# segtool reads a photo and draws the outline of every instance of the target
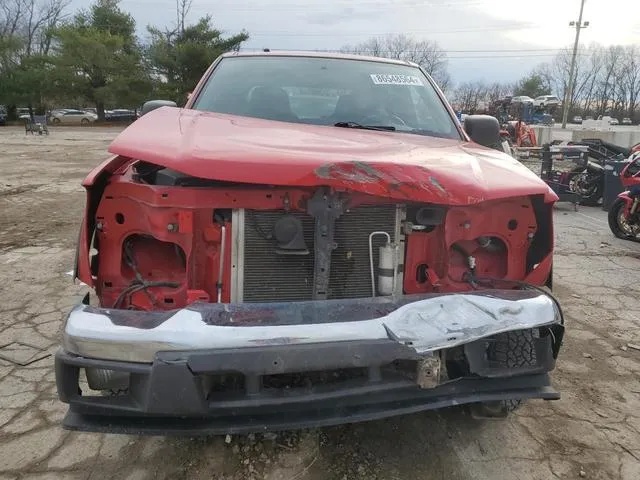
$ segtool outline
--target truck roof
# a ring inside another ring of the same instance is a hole
[[[283,57],[300,57],[319,58],[342,59],[361,61],[366,61],[402,65],[406,65],[418,67],[415,63],[403,60],[386,58],[371,56],[331,52],[300,51],[272,50],[264,49],[267,51],[251,51],[229,52],[222,55],[223,58],[230,57],[266,57],[270,56]]]

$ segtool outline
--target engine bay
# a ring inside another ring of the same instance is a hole
[[[91,271],[101,306],[120,309],[165,310],[180,308],[197,301],[225,303],[341,299],[437,292],[472,291],[482,280],[519,282],[527,278],[533,283],[544,284],[549,274],[538,268],[551,251],[552,240],[541,197],[520,197],[489,201],[467,206],[456,206],[403,202],[356,192],[326,188],[293,188],[240,184],[199,179],[139,161],[110,179],[96,208],[92,244]]]

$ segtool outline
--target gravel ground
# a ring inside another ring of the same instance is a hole
[[[119,130],[111,128],[52,128],[49,137],[26,136],[20,128],[0,128],[0,324],[0,354],[28,365],[0,359],[0,479],[266,479],[270,480],[371,479],[628,479],[640,479],[640,352],[626,345],[640,343],[640,306],[635,295],[640,293],[640,245],[616,240],[608,231],[605,211],[559,204],[556,209],[557,252],[554,269],[556,291],[566,311],[568,329],[565,344],[553,380],[563,397],[557,402],[530,401],[507,421],[477,422],[456,409],[324,429],[268,435],[198,438],[164,438],[72,433],[59,428],[66,407],[57,401],[51,355],[57,347],[60,326],[66,312],[84,294],[84,288],[73,284],[69,276],[84,200],[80,181],[91,168],[104,158],[107,145]]]

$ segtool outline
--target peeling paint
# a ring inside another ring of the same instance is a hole
[[[445,194],[449,194],[448,193],[444,188],[438,181],[435,177],[431,176],[430,175],[429,180],[431,183],[433,185],[441,192]]]
[[[337,164],[329,164],[318,167],[315,172],[318,177],[325,179],[343,180],[361,183],[375,183],[382,180],[380,173],[368,165],[360,162],[354,162],[349,164],[345,163]]]

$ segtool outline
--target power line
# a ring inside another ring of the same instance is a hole
[[[539,25],[532,25],[530,26],[522,26],[496,27],[469,29],[452,29],[439,31],[427,30],[408,30],[395,32],[375,33],[364,33],[342,32],[318,33],[296,32],[285,32],[281,31],[267,32],[249,32],[251,36],[256,37],[268,36],[281,37],[334,37],[338,36],[343,37],[383,36],[387,35],[412,34],[421,33],[431,35],[440,35],[479,32],[488,32],[507,31],[531,29],[539,28]]]
[[[368,11],[372,10],[385,11],[412,8],[452,8],[476,6],[487,4],[486,0],[470,0],[472,1],[436,3],[432,1],[420,2],[399,3],[367,2],[359,2],[355,8],[353,2],[332,2],[331,4],[321,3],[308,5],[308,4],[301,5],[300,3],[281,3],[266,5],[240,5],[236,3],[230,4],[216,4],[214,9],[209,6],[194,5],[192,10],[204,10],[214,13],[223,11],[226,12],[255,12],[296,11],[307,12],[311,11],[318,12],[335,13],[337,8],[341,8],[356,9],[360,11],[365,7]],[[157,6],[157,0],[129,0],[127,4],[135,4],[143,6]]]

